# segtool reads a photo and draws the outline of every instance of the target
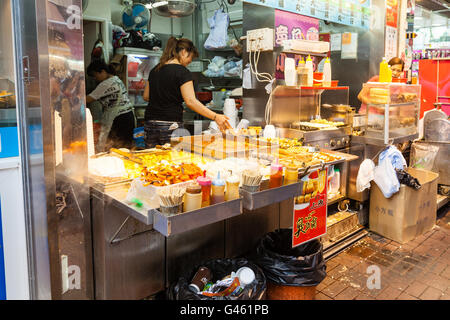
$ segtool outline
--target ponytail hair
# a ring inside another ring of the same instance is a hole
[[[193,58],[197,58],[199,55],[198,51],[191,40],[184,38],[177,39],[174,37],[170,37],[168,41],[161,57],[159,63],[156,68],[157,71],[159,69],[169,61],[175,58],[179,60],[181,51],[185,49],[188,53],[193,55]]]
[[[101,73],[104,69],[108,74],[112,75],[116,75],[115,69],[113,65],[109,64],[109,65],[105,63],[106,62],[100,60],[96,60],[96,61],[91,62],[87,69],[87,73],[89,76],[93,76],[94,74],[94,72]]]

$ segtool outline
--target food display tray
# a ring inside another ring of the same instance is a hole
[[[292,184],[282,186],[278,188],[269,189],[257,192],[250,192],[241,188],[240,189],[240,194],[243,200],[243,208],[251,211],[255,210],[299,196],[302,192],[303,188],[303,182],[300,180],[299,182]]]

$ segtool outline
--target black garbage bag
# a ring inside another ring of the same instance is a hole
[[[292,249],[292,229],[281,229],[268,234],[261,239],[256,249],[256,254],[252,255],[251,260],[263,270],[267,280],[278,285],[295,286],[303,287],[306,286],[317,286],[326,276],[326,265],[323,256],[323,246],[319,240],[313,240]]]
[[[421,188],[421,185],[417,178],[415,178],[409,174],[409,173],[404,170],[400,170],[396,169],[395,168],[397,176],[400,183],[415,189],[418,190]]]
[[[263,272],[259,267],[245,259],[241,258],[242,259],[219,259],[208,261],[203,263],[193,270],[180,277],[176,284],[171,285],[168,291],[168,298],[171,300],[261,300],[265,297],[266,289],[266,279]],[[255,272],[255,279],[251,284],[247,285],[241,293],[237,296],[214,297],[210,297],[193,292],[189,287],[190,281],[200,267],[206,267],[210,269],[212,273],[212,278],[211,282],[215,283],[229,275],[234,271],[235,272],[242,267],[249,267]]]

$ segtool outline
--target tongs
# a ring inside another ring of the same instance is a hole
[[[124,158],[124,159],[129,161],[134,162],[140,165],[143,165],[143,161],[135,158],[132,154],[124,151],[118,150],[120,149],[111,148],[110,151],[112,153],[118,154],[119,155]]]

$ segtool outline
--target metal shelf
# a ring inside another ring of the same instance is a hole
[[[152,210],[150,211],[153,217],[153,228],[162,234],[167,237],[189,231],[224,220],[237,216],[242,214],[242,202],[240,198],[235,200],[227,201],[219,204],[213,205],[197,210],[180,214],[168,215],[162,213],[157,210]]]
[[[150,56],[155,56],[159,57],[162,55],[162,51],[155,51],[141,48],[127,47],[120,47],[122,48],[117,48],[115,51],[116,54],[127,55],[132,54]]]
[[[293,184],[282,186],[278,188],[269,189],[258,192],[249,192],[241,188],[240,193],[243,198],[243,206],[245,209],[253,211],[272,204],[281,202],[298,196],[302,193],[303,187],[303,181],[298,182]]]
[[[281,53],[295,54],[300,55],[307,55],[321,57],[327,57],[328,53],[316,53],[304,51],[288,50],[282,50]]]

